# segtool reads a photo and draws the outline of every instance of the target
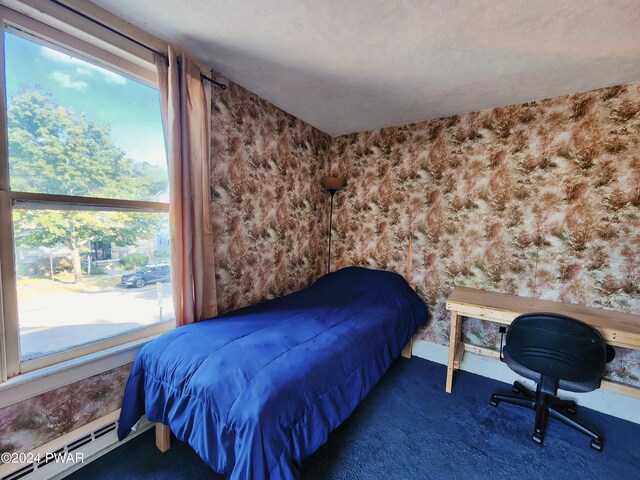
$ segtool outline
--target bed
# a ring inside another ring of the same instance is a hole
[[[188,443],[212,470],[231,479],[299,479],[301,462],[327,441],[330,432],[344,421],[380,379],[428,315],[425,305],[399,274],[383,271],[349,267],[324,276],[302,291],[170,331],[144,346],[134,364],[125,390],[117,435],[122,440],[144,413],[149,420],[167,425],[177,438]]]

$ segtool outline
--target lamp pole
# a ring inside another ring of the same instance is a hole
[[[332,228],[332,212],[333,208],[334,196],[337,190],[338,189],[329,189],[330,195],[330,212],[329,235],[328,254],[327,273],[330,273],[331,257],[331,250]]]
[[[332,229],[332,216],[334,197],[337,190],[343,187],[345,183],[344,178],[330,176],[322,177],[322,185],[329,191],[330,195],[330,217],[328,237],[329,237],[328,252],[327,269],[327,273],[330,273],[331,265],[331,251]]]

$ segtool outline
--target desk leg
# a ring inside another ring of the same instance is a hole
[[[453,375],[455,370],[454,365],[459,353],[457,349],[463,348],[460,341],[461,337],[461,325],[462,323],[461,318],[456,311],[452,311],[451,314],[450,341],[448,362],[446,384],[446,392],[451,393],[452,389]]]

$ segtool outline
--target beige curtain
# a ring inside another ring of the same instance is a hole
[[[177,326],[182,325],[217,315],[217,306],[213,242],[210,212],[210,188],[209,179],[211,108],[210,85],[203,86],[200,67],[184,55],[178,56],[169,46],[168,59],[159,55],[155,58],[157,70],[169,173],[170,199],[170,224],[172,287]]]

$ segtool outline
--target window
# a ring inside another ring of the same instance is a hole
[[[4,22],[2,39],[5,81],[2,87],[5,100],[6,130],[0,133],[1,144],[0,227],[4,337],[8,377],[138,339],[172,328],[174,321],[169,260],[168,179],[158,91],[151,81],[123,68],[125,61],[118,63],[119,68],[97,59],[93,47],[91,57],[82,53],[81,42],[71,39],[74,49],[64,45],[65,34],[43,36],[53,30],[31,21],[26,29],[18,22]]]

